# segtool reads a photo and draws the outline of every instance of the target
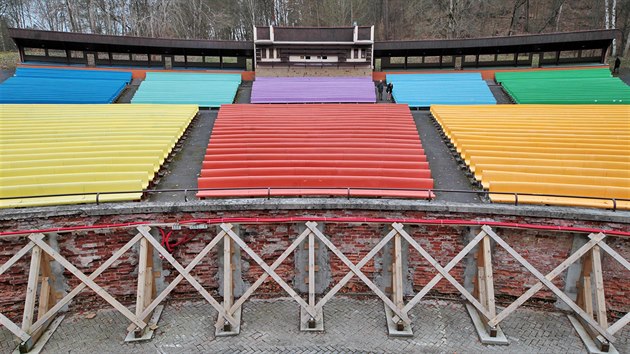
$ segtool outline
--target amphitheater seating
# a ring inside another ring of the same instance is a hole
[[[251,101],[253,103],[374,103],[376,99],[374,84],[370,77],[259,77],[253,82]]]
[[[308,105],[225,105],[221,107],[209,142],[198,183],[200,190],[197,194],[198,198],[221,197],[320,195],[428,198],[433,196],[429,191],[416,189],[433,189],[433,183],[426,158],[412,117],[406,105],[340,104]]]
[[[565,195],[570,197],[538,196],[518,196],[518,203],[583,206],[609,208],[630,209],[630,194],[630,105],[524,105],[474,106],[463,107],[431,106],[431,112],[447,137],[483,187],[489,190],[491,201],[515,203],[514,194],[495,194],[491,192]],[[593,198],[609,198],[608,200]]]
[[[480,104],[496,104],[496,100],[485,82],[482,78],[480,73],[464,73],[460,74],[387,74],[387,81],[394,84],[393,96],[396,102],[407,104],[411,107],[420,108],[425,108],[435,104],[463,105]]]
[[[141,199],[142,190],[146,188],[199,109],[190,105],[1,105],[0,110],[0,199],[0,208],[86,203],[93,203],[96,199],[95,193],[115,192],[119,193],[99,195],[99,201],[104,202]],[[26,198],[30,196],[76,194],[72,196],[58,196]]]
[[[190,104],[194,104],[205,108],[216,107],[233,102],[239,86],[241,82],[241,74],[210,74],[166,72],[146,72],[146,78],[142,83],[132,99],[131,103]]]
[[[0,103],[74,103],[78,104],[89,103],[111,103],[117,98],[131,80],[131,72],[115,72],[91,70],[74,70],[43,68],[18,68],[14,76],[0,84]]]
[[[541,71],[529,71],[496,73],[496,80],[512,98],[516,103],[529,104],[630,104],[630,87],[618,78],[612,77],[610,70],[606,68],[598,69]]]

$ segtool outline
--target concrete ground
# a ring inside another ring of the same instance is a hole
[[[523,308],[518,310],[500,324],[509,341],[509,346],[481,345],[464,305],[458,302],[438,300],[421,301],[410,313],[412,320],[413,338],[388,337],[382,301],[371,299],[335,298],[324,307],[325,331],[321,333],[301,333],[298,328],[299,315],[298,304],[287,298],[276,300],[251,300],[244,304],[240,336],[215,338],[213,327],[217,313],[207,302],[185,302],[167,304],[154,337],[151,341],[127,345],[123,340],[128,321],[114,310],[100,310],[92,320],[85,314],[69,314],[44,348],[43,353],[85,353],[87,348],[94,353],[356,353],[478,353],[482,352],[515,353],[586,353],[585,348],[564,314]],[[630,353],[630,329],[618,333],[616,346],[620,353]],[[9,332],[3,327],[0,331],[0,352],[9,352],[14,346]]]

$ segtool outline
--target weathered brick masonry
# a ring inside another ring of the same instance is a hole
[[[143,221],[156,222],[175,222],[188,219],[232,217],[335,217],[461,219],[599,228],[613,230],[630,230],[630,225],[616,214],[614,219],[596,216],[578,220],[574,217],[559,213],[545,217],[540,213],[515,212],[495,213],[491,210],[462,211],[446,208],[417,208],[408,210],[363,208],[284,209],[271,207],[231,211],[212,207],[188,208],[146,208],[131,206],[123,210],[100,205],[84,212],[68,211],[48,211],[40,214],[18,213],[0,216],[0,230],[4,231]],[[134,228],[85,232],[61,233],[56,236],[60,253],[85,274],[89,274],[137,233]],[[499,235],[545,275],[570,255],[574,236],[570,233],[496,228]],[[376,245],[389,229],[387,224],[361,224],[325,223],[324,232],[351,261],[356,263]],[[277,224],[240,225],[240,236],[268,264],[273,263],[298,235],[298,224]],[[465,227],[421,225],[409,225],[405,228],[424,248],[444,266],[466,245]],[[496,246],[493,255],[496,294],[499,300],[512,300],[537,282],[531,275],[501,247]],[[135,299],[138,255],[136,245],[95,281],[124,304],[132,304]],[[31,256],[27,255],[0,278],[0,311],[16,322],[20,321]],[[630,274],[609,256],[603,256],[603,267],[607,304],[611,314],[618,316],[630,310]],[[204,230],[175,230],[172,239],[194,234],[195,238],[173,250],[173,256],[185,266],[217,234],[217,228],[212,226]],[[223,250],[219,244],[193,272],[202,285],[218,297],[218,253]],[[409,279],[413,280],[413,291],[421,289],[437,272],[415,250],[409,249]],[[0,264],[5,262],[27,242],[24,237],[0,237]],[[104,301],[90,290],[85,290],[72,302],[71,309],[78,310],[108,306]],[[242,252],[242,273],[245,284],[251,284],[264,272],[246,253]],[[626,259],[630,259],[630,238],[608,237],[605,241]],[[328,252],[334,285],[349,271],[334,254]],[[257,296],[275,296],[284,295],[283,291],[270,277],[257,292]],[[290,285],[295,275],[293,254],[276,270]],[[172,298],[201,297],[187,282],[183,281],[172,294]],[[346,293],[366,293],[370,290],[355,277],[342,291]],[[452,295],[458,292],[445,279],[434,288],[434,295]],[[166,283],[172,280],[178,273],[164,260],[162,274]],[[550,303],[556,300],[555,296],[545,289],[537,294],[534,300]],[[461,263],[450,272],[463,285],[465,261]],[[66,270],[63,275],[67,291],[80,283]],[[372,260],[362,269],[368,277],[374,278],[378,267]],[[553,281],[562,290],[564,286],[564,273]]]

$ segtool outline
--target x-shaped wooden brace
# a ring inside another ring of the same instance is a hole
[[[48,311],[45,315],[32,325],[32,330],[35,331],[41,326],[68,302],[87,286],[100,296],[122,314],[139,327],[143,328],[147,325],[102,288],[94,282],[94,279],[115,262],[119,257],[133,246],[136,242],[142,238],[142,235],[138,234],[124,246],[115,253],[95,271],[88,277],[42,240],[42,238],[32,234],[28,237],[33,243],[39,247],[67,270],[70,272],[82,282],[67,295]]]
[[[218,312],[221,316],[234,326],[239,325],[234,317],[225,313],[225,311],[218,301],[212,297],[209,293],[190,273],[195,266],[199,263],[226,234],[225,230],[231,231],[232,224],[222,224],[223,231],[216,235],[214,239],[190,262],[185,269],[149,232],[150,228],[146,226],[137,227],[139,231],[166,260],[176,269],[179,274],[151,303],[142,313],[139,317],[146,318],[166,297],[183,279],[186,279]]]
[[[506,308],[494,318],[489,321],[489,326],[495,326],[528,299],[540,290],[545,286],[563,301],[585,321],[610,342],[614,342],[614,336],[603,328],[590,316],[563,292],[554,285],[551,281],[594,246],[598,244],[606,236],[602,234],[591,235],[591,240],[568,258],[546,276],[541,273],[495,233],[489,226],[485,225],[481,228],[531,273],[536,277],[539,281],[520,297]]]
[[[16,324],[9,319],[0,312],[0,323],[4,326],[10,331],[24,342],[28,341],[31,336],[23,330]],[[25,255],[34,247],[35,247],[35,243],[31,240],[16,253],[6,262],[0,267],[0,276]],[[45,236],[41,234],[37,234],[32,236],[40,240]]]
[[[225,224],[221,224],[221,228],[238,244],[240,248],[244,250],[264,271],[268,274],[301,306],[313,317],[316,317],[316,311],[310,306],[277,274],[273,268],[269,266],[237,235]],[[234,304],[233,308],[237,308],[236,305],[242,304],[242,302],[238,301]],[[297,241],[292,244],[293,249],[299,245]],[[306,237],[310,232],[308,233],[304,233],[299,237]],[[279,258],[280,262],[279,264],[277,260],[274,264],[278,263],[276,267],[283,261]]]
[[[421,246],[403,229],[403,224],[397,223],[392,225],[396,231],[415,249],[440,273],[436,275],[422,288],[407,304],[403,309],[403,312],[408,313],[442,278],[446,278],[473,306],[482,314],[488,318],[492,318],[484,306],[454,278],[448,273],[487,235],[482,231],[465,247],[444,267],[443,267]],[[394,321],[398,320],[394,317]]]
[[[262,284],[270,275],[269,273],[265,272],[255,281],[231,307],[228,312],[229,314],[233,314],[238,308],[242,306],[245,301],[252,295],[254,291],[258,289]],[[281,265],[281,264],[311,233],[310,229],[307,229],[299,235],[296,239],[276,260],[269,268],[274,271]]]
[[[314,222],[307,222],[306,226],[348,267],[351,271],[320,300],[315,308],[323,308],[324,304],[330,299],[355,275],[359,277],[397,316],[408,324],[412,323],[405,310],[401,311],[363,272],[360,269],[372,259],[376,253],[398,232],[395,230],[390,231],[386,237],[382,240],[356,265],[351,262],[325,235],[316,228],[317,224]]]

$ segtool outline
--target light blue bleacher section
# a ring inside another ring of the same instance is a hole
[[[121,72],[86,70],[42,68],[18,68],[13,76],[0,84],[0,103],[59,104],[82,104],[111,103],[118,97],[132,78],[131,72]]]
[[[228,104],[233,103],[235,97],[239,86],[241,82],[241,74],[222,74],[210,73],[204,74],[193,73],[157,72],[147,72],[146,78],[141,84],[138,90],[132,99],[131,103],[188,104],[196,104],[200,107],[219,107],[223,104]]]
[[[458,73],[456,74],[387,74],[387,81],[393,83],[394,87],[393,91],[393,95],[396,102],[407,104],[411,107],[416,108],[427,108],[434,104],[463,105],[492,104],[496,104],[496,100],[490,90],[480,73]]]

